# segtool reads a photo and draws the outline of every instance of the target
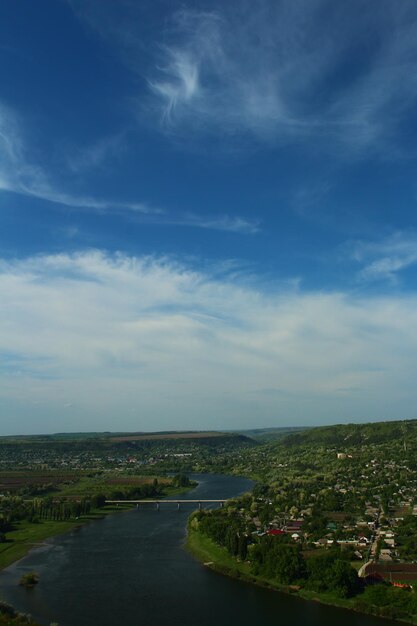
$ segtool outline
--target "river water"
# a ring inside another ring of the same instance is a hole
[[[257,587],[218,574],[203,566],[183,549],[187,519],[193,505],[185,505],[177,512],[175,505],[166,503],[157,511],[153,505],[144,505],[138,510],[111,516],[49,541],[0,574],[0,597],[22,612],[29,613],[41,624],[56,622],[63,626],[229,626],[233,623],[242,626],[368,626],[391,626],[393,622],[321,605]],[[229,498],[250,489],[252,482],[244,478],[214,475],[194,475],[200,484],[181,498]],[[27,590],[16,585],[22,574],[34,570],[39,573],[40,582],[33,590]]]

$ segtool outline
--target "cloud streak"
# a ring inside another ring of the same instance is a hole
[[[238,216],[230,216],[226,214],[220,214],[209,216],[199,215],[198,213],[184,212],[171,213],[164,208],[152,206],[145,202],[122,202],[115,200],[107,200],[87,195],[75,195],[59,189],[49,178],[41,166],[33,166],[14,114],[8,109],[0,104],[0,191],[11,192],[47,201],[53,204],[77,210],[93,211],[99,214],[117,215],[131,220],[142,219],[149,223],[192,227],[244,234],[256,234],[259,230],[259,222]],[[102,151],[106,151],[111,142],[102,141],[93,150],[87,151],[83,158],[79,155],[69,168],[77,174],[80,168],[93,167],[99,163],[102,157]]]
[[[213,230],[243,234],[248,234],[252,235],[260,232],[260,220],[248,220],[238,216],[232,216],[225,214],[220,214],[216,216],[206,216],[187,212],[171,219],[168,217],[165,221],[165,223],[181,226],[195,227],[209,230]]]
[[[90,196],[76,195],[60,190],[50,180],[42,165],[35,165],[31,162],[30,151],[23,138],[20,126],[13,111],[4,105],[0,103],[0,191],[6,191],[41,199],[55,204],[78,209],[89,209],[97,211],[131,211],[135,213],[152,214],[163,214],[162,210],[149,207],[144,203],[113,202]]]
[[[351,150],[361,150],[388,140],[397,124],[404,119],[417,101],[417,12],[413,3],[405,1],[399,11],[392,3],[384,2],[378,15],[369,7],[357,2],[337,7],[326,0],[267,2],[258,0],[233,6],[233,10],[223,3],[209,12],[182,9],[175,13],[157,54],[154,71],[147,77],[165,130],[183,132],[194,130],[232,135],[249,132],[258,139],[292,141],[321,138],[342,143]],[[135,67],[135,43],[130,38],[131,62]],[[357,20],[357,11],[360,6],[361,20]],[[344,85],[340,84],[339,76],[344,76]],[[356,35],[352,41],[352,28]]]
[[[399,273],[417,264],[417,236],[413,233],[406,233],[398,232],[378,242],[357,242],[352,245],[352,250],[351,255],[353,259],[364,265],[358,274],[359,281],[369,282],[372,281],[384,281],[397,282]]]
[[[0,404],[10,406],[14,416],[27,415],[27,406],[34,406],[38,429],[62,428],[60,407],[72,402],[74,419],[87,420],[93,426],[114,427],[114,415],[119,415],[118,428],[230,427],[238,417],[241,423],[285,424],[411,416],[417,400],[413,375],[416,366],[417,342],[417,303],[415,295],[399,298],[357,298],[341,293],[304,293],[288,289],[272,294],[225,273],[216,276],[166,258],[110,256],[97,250],[80,253],[42,256],[0,263],[0,353],[3,366]]]

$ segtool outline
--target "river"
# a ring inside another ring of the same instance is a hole
[[[110,516],[62,536],[49,540],[44,546],[35,549],[23,559],[0,573],[0,597],[46,626],[55,621],[64,626],[229,626],[234,623],[240,626],[306,626],[392,626],[392,622],[302,600],[241,582],[218,574],[203,566],[183,549],[187,518],[192,509],[190,504],[177,511],[175,505],[166,503],[157,511],[153,505],[143,505],[140,509]],[[250,489],[252,482],[244,478],[215,475],[193,475],[200,485],[180,498],[229,498]],[[27,590],[16,585],[22,574],[34,570],[39,573],[40,583],[33,589]]]

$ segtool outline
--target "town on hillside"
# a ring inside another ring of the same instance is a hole
[[[417,615],[416,587],[417,580],[417,421],[409,421],[326,427],[268,432],[214,433],[110,434],[12,438],[0,439],[0,565],[10,563],[14,539],[19,540],[31,524],[45,525],[45,537],[50,524],[56,525],[73,523],[106,513],[106,500],[113,499],[159,498],[193,486],[185,475],[210,472],[245,476],[254,479],[253,491],[227,502],[223,508],[196,511],[189,520],[190,539],[205,538],[225,551],[232,560],[232,570],[259,582],[308,596],[312,594],[332,603],[349,603],[354,608],[383,616],[408,618]]]

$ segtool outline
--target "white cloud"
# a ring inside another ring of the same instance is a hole
[[[417,264],[417,236],[413,233],[406,233],[398,232],[378,242],[355,242],[352,246],[351,254],[354,260],[364,265],[358,275],[359,279],[364,281],[387,280],[395,283],[399,272]]]
[[[91,145],[80,147],[71,146],[66,157],[66,161],[69,168],[72,172],[79,173],[84,173],[89,170],[97,169],[98,167],[102,167],[105,162],[110,158],[120,157],[126,149],[125,140],[125,133],[121,132],[113,135],[101,138]]]
[[[201,228],[210,230],[214,230],[246,234],[257,234],[260,230],[260,222],[257,220],[251,220],[236,216],[232,216],[225,214],[221,214],[214,216],[207,216],[191,213],[184,213],[171,218],[167,217],[164,222],[178,225]]]
[[[165,82],[160,82],[150,83],[151,88],[165,100],[166,104],[164,108],[164,116],[168,122],[172,121],[177,106],[190,101],[197,95],[199,90],[198,79],[198,66],[187,53],[178,51],[167,50],[169,61],[164,71],[169,73],[172,79]]]
[[[79,254],[41,256],[0,264],[0,350],[3,371],[0,404],[12,407],[17,429],[53,429],[63,404],[74,403],[74,418],[80,419],[86,428],[236,427],[243,423],[259,424],[298,423],[411,416],[417,400],[414,379],[417,349],[417,298],[412,295],[401,298],[355,298],[343,293],[302,293],[286,289],[274,294],[227,276],[220,277],[163,259],[108,256],[95,250]],[[43,424],[30,424],[33,403]]]
[[[326,0],[268,2],[257,1],[215,5],[212,12],[183,9],[174,14],[170,28],[165,30],[153,70],[147,67],[148,82],[154,95],[153,105],[159,108],[165,130],[184,133],[213,131],[226,135],[249,132],[265,141],[326,138],[329,142],[337,140],[352,150],[360,150],[387,140],[395,127],[415,105],[417,100],[417,13],[414,3],[404,2],[400,11],[397,3],[383,1],[379,12],[358,3],[335,6]],[[130,64],[141,73],[146,70],[137,64],[139,43],[132,32],[125,49],[130,49]]]
[[[97,211],[130,211],[147,214],[163,214],[162,210],[147,206],[145,203],[138,202],[134,203],[105,201],[97,197],[76,195],[58,189],[55,184],[51,182],[44,168],[40,165],[33,165],[29,148],[23,138],[21,128],[22,124],[18,120],[16,114],[10,109],[0,102],[0,191],[7,191],[42,199],[52,203],[69,207],[83,209],[89,209]]]
[[[185,226],[247,234],[254,234],[259,231],[259,222],[238,216],[231,216],[222,213],[211,216],[187,212],[170,213],[163,208],[152,206],[145,202],[125,202],[107,200],[87,195],[76,195],[63,191],[54,184],[40,165],[33,166],[14,113],[0,104],[0,191],[12,192],[48,201],[54,204],[78,210],[87,210],[105,214],[119,215],[131,220],[145,218],[148,222],[158,224]],[[80,168],[93,167],[99,163],[102,157],[102,151],[107,151],[109,143],[104,141],[88,151],[83,158],[79,155],[70,165],[70,169],[76,173]]]

